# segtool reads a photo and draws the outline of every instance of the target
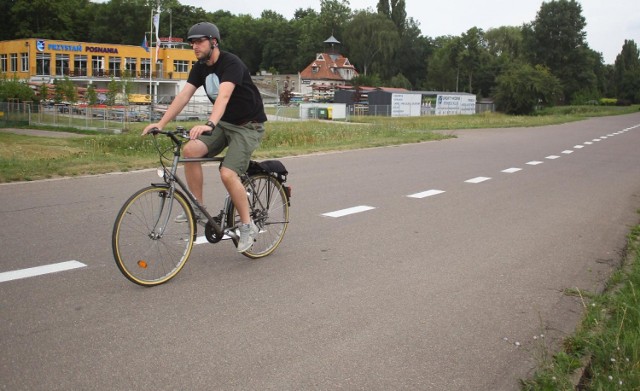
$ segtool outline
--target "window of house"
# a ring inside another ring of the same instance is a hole
[[[18,70],[18,58],[17,53],[14,53],[10,54],[10,71],[13,72],[17,72]]]
[[[8,59],[6,54],[0,54],[0,72],[7,72],[8,70]]]
[[[151,71],[150,60],[147,58],[142,58],[141,61],[140,67],[141,75],[142,78],[148,78],[150,75]]]
[[[87,76],[87,56],[85,55],[76,55],[74,59],[74,69],[73,74],[76,76]]]
[[[127,76],[132,77],[136,75],[137,69],[137,58],[127,57],[125,59],[124,68]]]
[[[28,72],[29,70],[29,54],[27,53],[21,53],[21,72]]]
[[[117,77],[121,77],[122,73],[121,66],[121,57],[110,57],[109,60],[109,74],[112,76]]]
[[[38,53],[36,56],[36,74],[39,75],[50,75],[50,69],[51,55],[48,53]]]
[[[184,73],[188,72],[188,68],[189,62],[184,60],[177,60],[175,61],[174,62],[174,72],[179,73]]]
[[[104,76],[104,56],[92,56],[92,75],[95,76]]]
[[[56,63],[55,74],[58,75],[68,75],[69,73],[70,68],[69,55],[67,54],[56,54]]]

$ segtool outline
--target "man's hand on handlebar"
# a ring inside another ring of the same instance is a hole
[[[152,130],[162,130],[162,127],[159,126],[159,124],[155,123],[151,124],[149,124],[149,125],[145,127],[142,133],[143,136],[148,134],[151,133]]]
[[[212,133],[211,127],[207,125],[195,125],[189,132],[189,137],[192,141],[193,140],[197,139],[200,135],[204,134],[207,135],[211,135]]]

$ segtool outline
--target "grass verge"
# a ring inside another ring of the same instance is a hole
[[[531,127],[577,121],[588,117],[638,112],[638,105],[627,107],[577,107],[547,110],[544,115],[532,116],[512,116],[496,113],[487,113],[476,115],[410,117],[406,118],[372,117],[355,117],[352,122],[309,121],[267,122],[265,137],[260,147],[254,154],[255,159],[272,158],[321,152],[364,148],[439,140],[454,137],[448,130],[506,127]],[[71,176],[133,170],[154,167],[158,164],[158,156],[150,140],[139,135],[145,124],[136,122],[124,133],[115,135],[70,128],[42,128],[46,130],[70,131],[84,134],[84,138],[63,138],[33,137],[0,132],[0,182],[26,181],[64,176]],[[196,123],[171,123],[169,127],[181,126],[190,127]]]
[[[640,224],[632,229],[628,237],[627,251],[620,268],[614,272],[603,293],[592,293],[580,291],[568,292],[582,297],[585,314],[575,333],[564,341],[563,349],[541,365],[533,378],[522,382],[522,390],[535,391],[581,390],[586,391],[640,390]],[[576,371],[583,369],[577,385],[575,379]]]

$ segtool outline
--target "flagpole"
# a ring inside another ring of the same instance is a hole
[[[150,102],[150,109],[149,118],[151,122],[153,121],[154,107],[154,103],[155,97],[154,97],[152,81],[153,67],[153,61],[151,48],[153,47],[153,9],[151,6],[150,14],[151,12],[150,23],[150,28],[149,32],[150,36],[149,61],[149,93],[151,97]]]

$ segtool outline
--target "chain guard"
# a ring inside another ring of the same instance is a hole
[[[223,239],[224,233],[217,235],[210,221],[205,226],[205,236],[207,240],[211,243],[217,243]],[[217,218],[213,218],[218,222],[219,223]]]

